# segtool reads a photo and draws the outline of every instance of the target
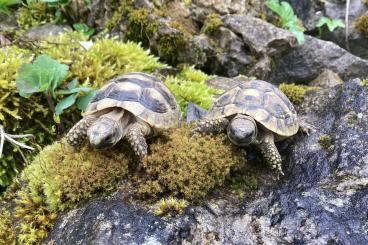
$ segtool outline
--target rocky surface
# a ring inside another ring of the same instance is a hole
[[[49,36],[53,36],[58,35],[67,31],[71,31],[73,29],[72,28],[66,25],[57,25],[48,23],[43,25],[37,26],[30,29],[23,36],[29,40],[33,40],[33,41],[37,40],[41,40],[46,38]]]
[[[317,35],[316,25],[319,19],[324,16],[334,19],[339,19],[345,22],[346,5],[346,1],[326,0],[328,1],[310,0],[287,0],[291,5],[297,15],[302,21],[308,32],[315,32]],[[348,31],[349,41],[348,43],[350,52],[365,59],[368,59],[368,38],[359,32],[354,26],[354,22],[357,18],[365,13],[368,9],[367,5],[361,0],[352,0],[350,1]],[[321,36],[322,39],[334,42],[343,48],[347,48],[345,40],[345,28],[339,28],[331,32],[325,27],[323,26]]]
[[[362,77],[360,78],[368,77],[368,60],[362,59],[353,55],[332,42],[322,40],[306,35],[304,45],[295,48],[290,52],[283,56],[279,59],[271,77],[271,80],[276,83],[286,82],[307,83],[315,78],[325,69],[329,69],[339,75],[343,80],[351,79],[357,77]]]
[[[148,212],[126,201],[122,191],[115,193],[112,197],[93,200],[82,207],[68,212],[60,216],[48,239],[53,240],[58,244],[120,244],[124,243],[131,244],[368,244],[368,238],[368,132],[368,89],[361,84],[360,80],[357,79],[335,87],[312,92],[308,94],[301,108],[301,115],[318,129],[309,136],[297,135],[291,140],[279,144],[280,153],[285,157],[283,166],[285,175],[280,181],[261,186],[256,195],[237,201],[226,195],[215,195],[203,205],[189,207],[181,217],[165,220],[154,216]],[[272,174],[271,170],[267,170],[270,178]]]

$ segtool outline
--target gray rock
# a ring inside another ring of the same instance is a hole
[[[302,21],[307,30],[308,31],[317,33],[316,30],[316,25],[319,19],[324,16],[334,19],[339,19],[345,22],[346,1],[326,0],[327,1],[313,0],[287,0],[293,8],[295,13]],[[354,27],[354,21],[368,10],[367,5],[366,6],[362,0],[350,0],[349,17],[349,43],[349,51],[355,55],[368,60],[368,39],[357,30]],[[331,41],[343,48],[347,48],[345,41],[345,28],[338,28],[331,33],[326,27],[322,27],[321,39]]]
[[[271,81],[275,83],[288,82],[307,83],[314,79],[325,69],[329,69],[338,74],[341,78],[345,80],[357,77],[368,77],[368,60],[365,60],[353,55],[331,42],[325,41],[306,35],[305,38],[306,40],[304,45],[293,49],[292,51],[288,53],[278,60],[275,68],[271,76]]]
[[[223,90],[228,90],[235,86],[239,85],[238,84],[246,82],[251,80],[252,79],[244,76],[240,76],[232,78],[218,76],[216,77],[215,77],[206,81],[206,83],[207,85],[216,89]]]
[[[294,35],[290,32],[286,30],[277,27],[267,22],[257,18],[245,15],[230,15],[223,17],[224,25],[232,31],[237,34],[241,36],[244,42],[254,54],[259,55],[267,55],[273,57],[277,57],[289,50],[297,45],[297,41]]]
[[[307,118],[318,130],[309,136],[298,135],[291,141],[279,144],[280,153],[285,157],[283,166],[285,175],[278,183],[261,187],[253,197],[248,197],[240,203],[227,195],[216,194],[202,206],[189,207],[181,217],[163,220],[136,206],[126,202],[119,192],[112,197],[92,200],[81,208],[67,212],[60,216],[48,239],[60,244],[227,244],[368,244],[368,223],[367,219],[368,205],[368,89],[362,86],[359,80],[354,80],[344,84],[310,93],[306,97],[302,107],[301,115]],[[328,135],[331,140],[331,146],[327,148],[317,143],[321,135]],[[358,116],[352,122],[350,116],[352,111]]]
[[[203,119],[207,112],[206,110],[198,106],[197,105],[190,102],[189,103],[187,109],[187,117],[186,119],[187,123],[193,122],[195,121],[199,121],[202,119]]]
[[[343,83],[343,81],[338,74],[328,69],[326,69],[322,71],[322,72],[318,77],[308,84],[311,86],[316,86],[324,88],[331,88]]]
[[[58,35],[67,31],[71,31],[73,29],[69,26],[65,25],[57,25],[48,23],[48,24],[41,25],[39,26],[33,27],[26,32],[24,36],[28,39],[31,40],[41,40],[46,38],[49,36],[53,36]]]

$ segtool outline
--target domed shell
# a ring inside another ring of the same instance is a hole
[[[267,129],[275,133],[280,136],[285,136],[285,137],[293,135],[298,132],[299,126],[296,112],[293,105],[289,100],[278,88],[271,84],[260,80],[254,80],[242,83],[237,85],[220,96],[209,111],[206,117],[209,118],[217,118],[228,117],[237,114],[245,114],[250,116]]]
[[[135,73],[129,73],[111,80],[97,92],[87,107],[85,115],[89,115],[105,109],[117,107],[123,108],[142,120],[146,122],[152,127],[158,129],[164,129],[176,126],[178,126],[181,115],[180,108],[175,99],[175,98],[162,81],[151,75],[137,72]]]

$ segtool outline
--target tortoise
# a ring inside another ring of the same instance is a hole
[[[293,105],[285,95],[275,86],[267,82],[260,80],[253,80],[248,82],[239,83],[218,97],[203,120],[199,122],[196,128],[193,130],[194,134],[201,133],[220,133],[226,130],[228,137],[233,144],[240,146],[245,146],[254,144],[260,148],[261,152],[265,159],[279,174],[283,175],[281,164],[282,160],[280,155],[275,145],[275,141],[282,140],[297,133],[299,128],[307,133],[313,127],[299,120]]]
[[[162,81],[151,75],[139,72],[129,73],[111,80],[97,92],[88,105],[83,118],[71,128],[66,137],[68,143],[75,147],[79,147],[86,137],[94,148],[101,149],[113,146],[124,137],[126,138],[131,145],[136,155],[142,158],[147,154],[147,148],[146,138],[155,136],[161,131],[169,128],[178,126],[181,116],[180,108],[175,99],[175,98]]]

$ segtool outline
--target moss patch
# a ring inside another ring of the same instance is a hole
[[[168,216],[172,217],[178,215],[180,215],[188,205],[187,201],[183,199],[179,199],[172,197],[168,198],[164,198],[159,201],[156,205],[156,207],[154,211],[154,214],[158,216]]]
[[[144,160],[143,167],[143,173],[135,177],[136,181],[136,194],[140,197],[156,199],[160,194],[169,194],[173,196],[193,201],[198,200],[206,196],[206,194],[216,186],[222,185],[232,166],[243,164],[245,160],[240,150],[228,141],[226,135],[222,134],[213,136],[207,135],[192,138],[190,128],[184,127],[182,128],[168,131],[165,136],[157,139],[150,146],[152,153]]]
[[[279,89],[289,98],[292,103],[296,105],[300,105],[304,100],[304,96],[307,91],[315,90],[319,88],[315,87],[314,87],[303,85],[297,85],[293,83],[291,84],[289,84],[283,83],[279,85]]]
[[[20,8],[19,12],[18,23],[20,27],[24,30],[26,30],[32,27],[47,23],[52,23],[57,21],[55,16],[56,8],[51,8],[47,3],[39,1],[31,1],[27,4]]]
[[[326,135],[322,135],[318,140],[318,142],[324,150],[329,150],[332,145],[332,142],[330,136]]]
[[[214,14],[210,14],[206,19],[206,20],[202,29],[202,32],[206,34],[211,34],[216,31],[219,27],[223,25],[223,21],[221,19],[219,14],[212,13]]]
[[[354,27],[363,34],[368,37],[368,14],[365,14],[356,19],[354,23]]]

